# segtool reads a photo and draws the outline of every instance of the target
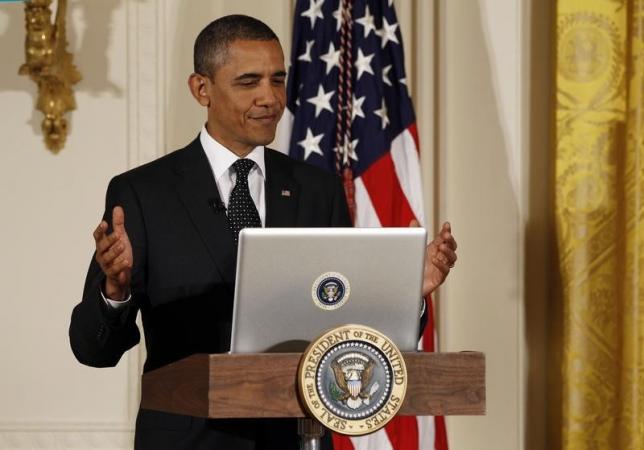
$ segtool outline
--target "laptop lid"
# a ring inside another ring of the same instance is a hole
[[[328,329],[347,324],[359,324],[373,327],[390,338],[403,351],[414,351],[417,347],[422,300],[421,295],[426,232],[423,228],[247,228],[240,232],[231,340],[231,353],[303,351],[309,343]]]

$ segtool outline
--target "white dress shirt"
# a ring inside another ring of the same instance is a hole
[[[236,173],[232,166],[240,157],[215,140],[207,131],[205,124],[201,130],[199,138],[208,160],[214,177],[221,200],[227,209],[230,195],[236,183]],[[263,146],[256,146],[245,158],[253,160],[255,164],[248,174],[248,182],[250,194],[258,211],[262,225],[265,225],[266,208],[265,201],[265,181],[266,177],[264,157],[265,150]],[[126,306],[131,298],[131,294],[123,301],[110,300],[101,292],[103,298],[109,306],[117,309]]]
[[[231,166],[240,158],[235,154],[211,137],[204,126],[201,131],[200,136],[200,141],[210,164],[220,196],[221,200],[227,209],[230,195],[236,183],[236,172]],[[264,152],[265,150],[263,146],[257,146],[244,158],[252,160],[256,163],[248,174],[248,183],[250,194],[254,203],[258,210],[262,225],[263,227],[265,223],[266,208],[265,203],[265,171]]]

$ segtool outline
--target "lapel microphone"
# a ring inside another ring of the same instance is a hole
[[[224,213],[226,212],[226,208],[222,200],[220,199],[211,199],[210,202],[214,212],[217,214]]]

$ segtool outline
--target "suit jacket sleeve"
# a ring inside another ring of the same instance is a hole
[[[118,205],[123,207],[125,214],[125,227],[133,247],[134,257],[131,288],[132,297],[127,307],[117,310],[112,309],[106,304],[101,296],[101,289],[104,284],[105,277],[94,256],[90,263],[84,287],[82,301],[73,309],[69,332],[71,348],[77,359],[83,364],[96,367],[115,366],[125,351],[131,348],[139,342],[140,334],[135,321],[141,299],[144,294],[146,258],[145,228],[140,204],[130,183],[122,176],[114,178],[109,185],[106,197],[106,205],[103,219],[110,225],[112,209]]]

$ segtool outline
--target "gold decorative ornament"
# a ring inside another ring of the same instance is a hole
[[[361,325],[345,325],[328,331],[311,343],[301,358],[298,373],[298,389],[301,400],[309,414],[327,428],[341,434],[357,436],[372,433],[383,427],[396,415],[403,403],[407,386],[407,372],[402,353],[391,340],[375,329]]]
[[[26,61],[19,69],[19,75],[27,75],[38,84],[38,96],[36,106],[45,116],[42,122],[41,127],[46,145],[52,152],[57,153],[62,149],[65,143],[68,130],[66,113],[77,108],[71,86],[81,80],[81,75],[73,63],[73,55],[67,51],[66,26],[65,18],[67,6],[67,0],[58,0],[55,22],[52,24],[50,7],[52,0],[26,0],[25,5],[25,14],[26,30],[25,51]]]

